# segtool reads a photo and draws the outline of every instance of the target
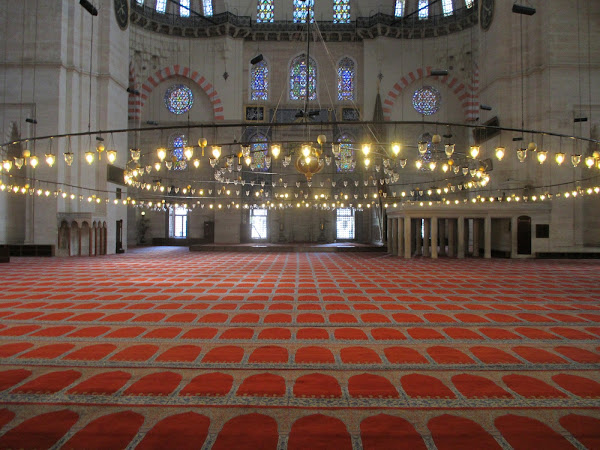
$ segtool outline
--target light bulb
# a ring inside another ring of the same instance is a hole
[[[362,152],[365,157],[368,156],[371,150],[371,148],[370,144],[367,143],[362,145]]]
[[[558,165],[562,165],[565,159],[565,154],[561,152],[557,152],[555,156],[555,160]]]
[[[436,166],[436,163],[432,161],[432,162],[429,163],[429,168],[431,171],[435,170]]]
[[[193,164],[195,168],[198,168],[200,165],[200,161],[198,159],[194,159]]]
[[[311,152],[311,150],[310,146],[305,144],[305,145],[302,146],[302,154],[305,158],[309,156]]]
[[[365,158],[364,161],[365,167],[369,167],[370,163],[370,159],[369,158]]]
[[[8,172],[12,169],[13,163],[12,161],[8,160],[4,160],[3,162],[3,166],[4,170]]]
[[[219,159],[219,158],[221,155],[221,147],[219,146],[212,146],[212,154],[215,159]]]
[[[116,161],[117,155],[117,151],[115,150],[108,150],[107,153],[107,157],[108,161],[112,164]]]
[[[391,144],[391,148],[394,155],[397,156],[399,155],[401,148],[399,143],[394,142],[394,143]]]
[[[167,153],[166,149],[164,148],[158,148],[157,151],[157,155],[158,157],[161,162],[165,160]]]
[[[595,161],[593,157],[591,156],[589,156],[585,158],[585,163],[588,168],[592,168],[595,164]]]
[[[271,147],[271,153],[273,157],[274,158],[278,158],[278,157],[280,154],[280,145],[276,144],[273,144]]]
[[[184,154],[187,160],[191,160],[193,156],[194,152],[194,148],[191,146],[186,146],[184,149]]]
[[[245,162],[247,166],[251,166],[250,165],[252,161],[251,157],[249,156],[248,155],[245,159]]]
[[[157,162],[156,162],[154,166],[155,171],[160,171],[161,167],[161,163]]]
[[[50,153],[45,155],[47,165],[51,167],[55,164],[56,158],[53,154]]]
[[[39,164],[39,160],[37,156],[32,156],[31,158],[30,156],[29,162],[31,166],[31,167],[35,169],[38,165]]]
[[[475,159],[476,158],[477,158],[479,154],[480,148],[479,146],[471,146],[470,149],[470,156]]]
[[[504,158],[505,154],[505,148],[503,147],[497,147],[496,150],[495,154],[497,159],[500,160],[501,160]]]
[[[421,169],[422,165],[422,161],[421,160],[417,160],[416,163],[416,165],[417,169]]]
[[[85,153],[85,159],[90,166],[93,163],[94,159],[94,153],[90,151],[86,152]]]
[[[539,163],[542,164],[546,161],[547,157],[547,151],[538,151],[537,154],[537,158]]]

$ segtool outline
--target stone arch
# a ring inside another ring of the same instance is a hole
[[[80,230],[79,225],[76,221],[72,221],[70,228],[70,233],[69,256],[80,256]]]
[[[403,90],[413,83],[425,77],[429,77],[448,87],[457,97],[461,104],[466,121],[474,121],[478,119],[479,113],[479,99],[478,95],[479,83],[479,68],[475,66],[473,74],[473,78],[470,82],[466,82],[452,75],[444,76],[431,76],[432,66],[424,68],[418,68],[403,75],[394,85],[387,95],[383,103],[384,120],[391,121],[391,113],[396,100]]]
[[[224,120],[224,110],[223,105],[218,93],[212,84],[197,72],[177,64],[172,66],[165,67],[149,77],[142,85],[140,96],[138,111],[138,119],[142,109],[151,92],[162,82],[168,79],[176,76],[180,76],[188,78],[195,82],[207,95],[213,106],[214,121],[220,121]]]
[[[60,225],[58,232],[58,245],[57,256],[70,256],[70,227],[68,222],[63,220]]]
[[[92,234],[91,229],[87,221],[83,221],[81,225],[80,232],[80,256],[89,256],[91,253],[91,246],[92,248],[91,242]]]

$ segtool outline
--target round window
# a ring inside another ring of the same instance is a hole
[[[167,89],[164,99],[166,107],[171,113],[179,115],[179,114],[183,114],[190,110],[194,102],[193,94],[190,88],[184,85],[173,85]]]
[[[413,105],[416,111],[424,115],[433,115],[440,109],[441,101],[441,95],[439,91],[433,87],[429,86],[424,86],[414,92],[413,99]]]

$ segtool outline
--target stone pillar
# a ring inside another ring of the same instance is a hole
[[[422,220],[424,219],[416,219],[416,248],[415,255],[422,255],[423,253],[423,246],[422,225]]]
[[[392,252],[391,242],[392,240],[392,219],[388,218],[387,221],[387,251],[390,255]]]
[[[457,258],[461,259],[465,257],[465,239],[466,235],[465,230],[465,220],[463,216],[457,218],[457,230],[458,236],[457,241]]]
[[[439,222],[439,255],[441,256],[445,256],[446,254],[446,219],[440,219]]]
[[[404,220],[404,258],[409,259],[412,255],[412,221],[409,217],[405,217]]]
[[[512,218],[511,216],[511,258],[516,258],[518,254],[518,218],[517,216],[513,216]]]
[[[455,250],[456,252],[456,219],[448,219],[448,256],[455,257],[456,255]]]
[[[432,217],[431,220],[431,256],[434,260],[438,258],[438,218],[436,217]]]
[[[464,230],[464,253],[467,257],[470,253],[470,227],[471,219],[466,218],[468,219],[465,219]]]
[[[490,259],[491,257],[491,217],[487,215],[484,219],[484,258]]]
[[[403,256],[404,242],[404,219],[402,218],[398,218],[397,221],[397,239],[396,254],[399,256]]]
[[[423,253],[422,251],[423,256],[428,257],[429,257],[430,253],[430,239],[431,233],[430,235],[431,221],[433,219],[422,219],[424,220],[423,225]]]
[[[480,224],[481,220],[477,218],[473,218],[473,256],[475,257],[479,257],[480,255],[479,246],[480,248]]]
[[[391,220],[392,226],[392,255],[398,255],[398,220],[399,219],[395,218]]]

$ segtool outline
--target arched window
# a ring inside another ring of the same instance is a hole
[[[334,0],[333,7],[333,23],[350,23],[350,0]]]
[[[342,134],[337,140],[340,145],[340,150],[339,155],[336,159],[336,168],[337,172],[353,172],[355,168],[355,165],[353,145],[354,139],[350,135],[346,134]]]
[[[179,1],[180,9],[180,16],[183,17],[189,17],[190,15],[190,0],[181,0]]]
[[[157,12],[161,13],[165,13],[166,9],[166,4],[167,0],[156,0],[156,4],[155,8]]]
[[[212,0],[203,0],[203,10],[204,16],[205,16],[209,17],[213,15],[213,7]]]
[[[266,61],[263,60],[252,66],[250,77],[250,82],[251,100],[268,100],[268,95],[269,69]]]
[[[307,89],[307,72],[306,55],[300,55],[292,61],[290,69],[290,100],[301,100],[306,97]],[[317,84],[317,76],[316,63],[311,57],[309,63],[310,69],[308,79],[308,89],[309,99],[313,100],[317,98],[316,86]]]
[[[429,4],[429,0],[419,0],[418,5],[419,10],[418,11],[418,15],[419,19],[427,19],[429,14],[428,6]]]
[[[452,15],[453,13],[453,6],[452,1],[454,0],[442,0],[443,15],[446,16]]]
[[[273,22],[274,18],[274,0],[258,0],[257,17],[257,23],[269,23]]]
[[[314,0],[304,0],[306,1],[298,0],[293,0],[293,23],[306,23],[306,18],[310,9],[310,23],[314,23]]]
[[[256,134],[250,138],[251,146],[251,169],[254,170],[266,171],[269,169],[269,165],[267,163],[267,155],[268,148],[267,139],[265,135],[261,134]]]
[[[395,5],[394,13],[395,17],[402,17],[404,16],[405,4],[405,0],[396,0]]]
[[[185,134],[180,132],[170,134],[168,141],[169,148],[172,149],[172,155],[174,159],[170,159],[174,163],[172,167],[173,170],[182,170],[186,168],[187,164],[184,157],[184,147],[187,146],[188,140]]]
[[[353,60],[347,57],[343,57],[338,64],[338,100],[354,100],[355,80],[355,66]]]

